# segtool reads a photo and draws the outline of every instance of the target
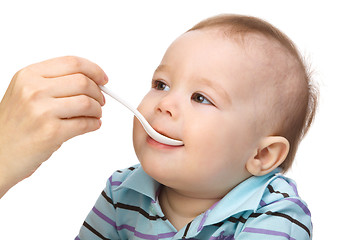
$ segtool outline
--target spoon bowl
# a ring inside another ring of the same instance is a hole
[[[154,130],[140,112],[135,108],[131,106],[128,102],[124,100],[115,93],[106,87],[104,86],[99,86],[102,91],[108,95],[113,98],[133,112],[133,113],[137,118],[140,122],[148,135],[152,138],[158,142],[168,145],[176,146],[180,146],[184,144],[182,143],[184,142],[170,138],[163,135]]]

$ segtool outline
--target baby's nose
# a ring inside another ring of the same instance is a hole
[[[178,116],[179,109],[178,104],[178,99],[176,99],[176,96],[169,94],[161,99],[156,106],[155,110],[156,110],[157,113],[165,114],[170,117],[175,118],[179,117]]]

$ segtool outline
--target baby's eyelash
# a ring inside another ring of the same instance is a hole
[[[202,94],[200,93],[194,93],[191,97],[192,100],[199,103],[204,104],[210,105],[214,105],[209,99]]]
[[[157,90],[163,91],[167,91],[169,90],[169,86],[167,84],[160,80],[153,80],[152,83],[152,88],[156,89]]]

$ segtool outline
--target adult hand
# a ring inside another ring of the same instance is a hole
[[[102,112],[101,107],[106,102],[98,86],[106,84],[108,79],[103,70],[97,65],[83,58],[68,56],[48,60],[43,62],[31,65],[17,72],[14,76],[0,104],[0,198],[13,186],[20,181],[29,176],[60,147],[62,143],[75,136],[100,129]]]

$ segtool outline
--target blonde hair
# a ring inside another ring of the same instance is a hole
[[[247,36],[251,34],[259,34],[279,43],[294,59],[297,66],[294,66],[300,71],[296,71],[294,77],[303,82],[303,87],[296,94],[293,98],[287,99],[288,103],[284,108],[286,108],[286,115],[276,124],[279,129],[275,129],[273,135],[280,135],[286,138],[290,144],[290,149],[288,155],[285,160],[280,166],[285,173],[292,165],[299,144],[308,131],[315,116],[318,100],[318,90],[311,78],[309,71],[305,65],[301,56],[294,43],[283,33],[278,29],[269,23],[256,17],[228,14],[224,14],[209,18],[200,22],[186,32],[197,30],[212,28],[222,29],[227,37],[235,36],[242,40]],[[278,111],[283,111],[283,109],[279,109]],[[273,106],[277,108],[280,106]]]

